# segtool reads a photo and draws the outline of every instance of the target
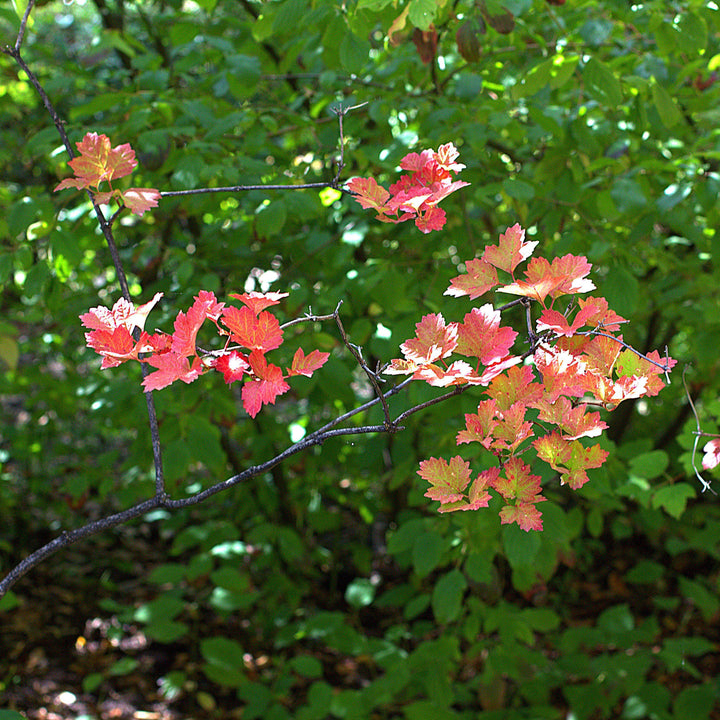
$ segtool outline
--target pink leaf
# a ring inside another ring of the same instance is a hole
[[[313,372],[323,366],[329,357],[329,353],[313,350],[310,354],[306,356],[302,348],[298,348],[293,358],[292,364],[288,371],[288,377],[299,375],[303,375],[307,377],[312,376]]]
[[[125,206],[134,214],[141,216],[148,210],[157,206],[161,195],[159,191],[153,188],[131,188],[120,193]]]

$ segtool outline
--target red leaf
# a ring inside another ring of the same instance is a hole
[[[553,402],[561,395],[581,397],[586,392],[589,373],[585,362],[568,351],[545,345],[541,345],[536,351],[534,357],[535,366],[542,377],[544,396],[549,402]]]
[[[284,382],[281,368],[268,363],[261,352],[255,350],[247,357],[251,368],[257,379],[245,381],[241,394],[244,408],[253,419],[258,413],[263,404],[273,404],[278,396],[288,391],[291,387]]]
[[[567,397],[561,396],[553,404],[543,399],[534,406],[541,410],[537,419],[557,425],[562,431],[566,439],[571,440],[583,437],[598,437],[608,425],[600,419],[599,412],[587,413],[587,407],[584,403],[574,407]]]
[[[380,214],[385,214],[385,206],[390,197],[390,193],[383,187],[378,185],[374,178],[362,178],[358,177],[352,179],[347,183],[347,187],[354,195],[354,199],[361,204],[362,208],[375,210]]]
[[[56,191],[70,186],[79,188],[96,187],[103,181],[109,181],[126,176],[132,172],[137,165],[134,152],[129,144],[119,145],[111,149],[110,141],[107,136],[94,133],[87,133],[81,142],[75,143],[81,155],[68,162],[73,171],[76,179],[62,181],[55,189]]]
[[[435,156],[436,161],[439,166],[444,169],[451,172],[458,172],[462,170],[466,167],[464,164],[453,162],[459,157],[459,153],[453,143],[447,143],[440,146]]]
[[[147,358],[146,362],[152,366],[158,368],[155,372],[148,374],[143,381],[143,386],[146,392],[161,389],[168,386],[178,379],[188,384],[197,379],[204,371],[199,359],[195,357],[191,365],[187,358],[170,351],[159,355],[154,355]]]
[[[608,331],[619,329],[619,324],[626,321],[608,309],[607,301],[603,298],[596,298],[591,297],[584,299],[580,299],[580,309],[570,325],[567,318],[555,310],[547,309],[543,311],[537,323],[538,333],[547,330],[552,330],[556,335],[570,337],[583,327],[587,326],[595,328],[599,326]]]
[[[608,377],[611,373],[622,347],[617,341],[611,338],[603,336],[597,336],[584,346],[583,350],[583,354],[589,368],[596,373]],[[618,336],[618,340],[622,340],[622,336]]]
[[[268,307],[279,304],[280,300],[288,296],[288,293],[276,292],[271,292],[263,293],[252,291],[254,292],[239,294],[231,294],[230,297],[237,299],[252,310],[256,315],[260,312]]]
[[[525,296],[538,300],[541,304],[549,294],[554,299],[564,294],[573,294],[587,292],[594,289],[595,285],[585,277],[590,271],[591,266],[583,256],[578,257],[568,254],[561,258],[556,258],[550,263],[544,258],[533,258],[530,262],[525,273],[526,280],[516,282],[498,289],[498,291],[521,296]]]
[[[538,243],[537,241],[524,242],[525,232],[518,223],[507,229],[505,233],[500,235],[498,246],[487,246],[482,257],[483,261],[509,273],[513,273],[518,264],[526,259],[531,255]]]
[[[545,499],[540,495],[541,489],[541,477],[531,474],[531,468],[518,457],[512,457],[503,465],[503,475],[496,480],[493,486],[506,500],[516,499],[521,502],[537,502]]]
[[[117,366],[130,359],[137,359],[138,353],[135,342],[127,328],[121,325],[112,330],[106,329],[97,329],[85,334],[87,346],[92,349],[103,357],[101,369]]]
[[[288,377],[299,375],[303,375],[308,377],[312,376],[313,372],[323,366],[329,357],[329,353],[313,350],[310,354],[306,356],[302,348],[298,348],[293,358],[292,364],[288,371]]]
[[[600,467],[609,454],[598,445],[585,448],[579,440],[568,440],[555,431],[547,436],[539,438],[532,443],[536,449],[539,458],[547,462],[561,475],[561,483],[567,483],[572,489],[578,489],[588,481],[587,469]]]
[[[434,230],[440,230],[445,225],[446,219],[446,214],[444,210],[435,206],[430,206],[423,212],[418,214],[415,220],[416,227],[426,234]]]
[[[457,343],[458,326],[455,322],[446,326],[443,316],[439,314],[427,314],[416,325],[416,337],[405,342],[400,346],[405,358],[419,364],[430,363],[449,355],[456,349]]]
[[[448,463],[444,459],[432,458],[421,462],[418,474],[432,485],[424,495],[433,500],[438,500],[441,504],[463,500],[463,492],[470,482],[470,464],[458,456],[454,456]]]
[[[424,380],[432,386],[445,387],[452,385],[460,385],[468,383],[473,384],[485,384],[482,377],[477,375],[471,366],[467,363],[463,361],[455,361],[446,369],[432,363],[419,366],[413,375],[413,379]]]
[[[214,365],[215,369],[222,373],[225,381],[228,385],[243,378],[244,375],[250,370],[250,366],[247,361],[247,357],[235,350],[219,356]]]
[[[277,348],[282,344],[282,338],[283,332],[276,317],[267,311],[261,311],[258,315],[248,306],[237,308],[231,306],[224,309],[222,320],[230,332],[232,339],[243,347],[264,352]]]
[[[521,529],[527,532],[531,530],[541,531],[543,528],[541,514],[533,503],[519,503],[513,506],[509,505],[504,506],[499,513],[501,520],[501,524],[517,523]]]
[[[458,338],[456,351],[460,354],[478,358],[480,362],[486,365],[503,360],[507,355],[518,333],[509,327],[500,327],[501,313],[490,304],[486,304],[479,308],[473,308],[471,312],[465,315],[464,321],[458,328]]]
[[[456,444],[460,444],[472,442],[478,442],[489,450],[494,439],[492,434],[497,422],[495,418],[497,407],[495,400],[490,399],[482,401],[478,404],[478,410],[476,414],[465,414],[466,430],[459,431],[456,438]]]
[[[95,330],[100,329],[113,330],[118,327],[123,326],[130,332],[136,328],[143,330],[147,316],[163,295],[163,293],[157,292],[151,301],[138,307],[123,298],[118,299],[111,310],[101,306],[92,308],[86,313],[79,316],[83,325],[87,328]]]
[[[543,386],[534,381],[534,371],[529,365],[510,367],[507,372],[494,379],[488,388],[487,395],[497,401],[498,408],[503,411],[520,402],[530,406],[543,396]]]
[[[195,298],[192,306],[188,309],[187,314],[179,312],[174,323],[174,332],[172,338],[172,352],[184,356],[191,356],[196,354],[196,339],[198,331],[207,318],[216,320],[224,307],[224,303],[218,303],[213,292],[201,291]]]
[[[157,206],[161,195],[157,189],[151,188],[130,188],[121,193],[122,200],[126,207],[134,214],[141,216],[148,210]]]
[[[466,273],[460,275],[452,279],[449,288],[443,293],[454,297],[469,296],[472,301],[483,295],[498,284],[498,279],[497,272],[494,266],[480,259],[474,259],[465,263],[466,269]]]
[[[525,415],[528,407],[522,402],[519,402],[502,412],[498,411],[497,414],[499,421],[493,433],[494,441],[492,446],[499,449],[507,449],[513,451],[526,439],[533,434],[533,426],[531,422],[525,421]]]

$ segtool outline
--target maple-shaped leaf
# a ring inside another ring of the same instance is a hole
[[[458,325],[457,345],[456,352],[465,356],[476,357],[485,365],[500,361],[508,356],[509,351],[518,333],[509,327],[500,327],[501,313],[490,304],[486,304],[479,308],[473,308],[470,313],[466,314],[462,324]]]
[[[196,337],[200,328],[207,318],[207,309],[211,301],[202,299],[196,297],[192,306],[188,309],[187,313],[180,311],[177,316],[174,322],[174,332],[172,336],[172,351],[181,356],[188,357],[197,354],[196,343]]]
[[[498,246],[486,246],[482,257],[483,261],[509,273],[513,273],[518,264],[528,258],[532,254],[539,241],[524,241],[525,232],[519,224],[507,228],[505,233],[500,235]]]
[[[264,293],[253,291],[253,292],[238,294],[231,294],[230,297],[237,299],[252,310],[256,315],[268,307],[279,304],[280,300],[288,296],[288,293],[278,292],[268,292]]]
[[[142,384],[146,392],[163,389],[177,380],[181,380],[187,384],[191,383],[202,374],[204,369],[198,357],[194,358],[191,365],[188,358],[170,351],[159,355],[152,355],[144,361],[158,369],[145,377]]]
[[[567,484],[574,489],[580,488],[589,480],[586,469],[601,467],[609,453],[597,445],[587,448],[578,440],[569,440],[563,437],[555,431],[549,434],[536,440],[532,444],[536,448],[538,457],[552,466],[560,475],[561,483]]]
[[[82,323],[86,328],[94,330],[104,329],[113,330],[121,326],[131,332],[136,328],[143,330],[147,316],[163,295],[161,291],[154,295],[152,300],[142,305],[137,306],[123,298],[118,299],[111,309],[101,306],[96,307],[79,316]]]
[[[541,514],[534,503],[521,503],[514,505],[507,505],[502,508],[499,514],[501,520],[501,524],[517,523],[521,529],[527,532],[531,530],[541,531],[543,528]],[[541,497],[538,501],[546,500]]]
[[[413,375],[413,379],[423,380],[432,386],[439,387],[446,387],[454,385],[471,384],[483,384],[483,378],[477,375],[472,367],[467,363],[463,361],[455,361],[446,368],[440,366],[433,363],[425,364],[418,366]]]
[[[134,152],[128,143],[112,148],[108,137],[104,134],[88,133],[76,145],[80,155],[68,162],[76,177],[64,180],[54,189],[56,191],[70,187],[81,189],[98,186],[102,181],[109,181],[126,176],[132,172],[137,165]]]
[[[161,354],[170,350],[172,343],[172,336],[162,332],[159,332],[149,336],[145,332],[141,337],[140,342],[138,342],[138,352],[143,353]]]
[[[329,357],[329,353],[317,350],[313,350],[310,354],[306,356],[302,348],[298,348],[295,354],[290,368],[287,368],[288,377],[300,375],[311,377],[314,371],[322,367]]]
[[[248,358],[251,369],[256,379],[245,381],[241,393],[243,405],[248,414],[254,418],[260,410],[263,404],[274,404],[277,397],[291,388],[284,380],[281,368],[268,363],[262,352],[253,349]]]
[[[621,402],[628,399],[636,399],[648,395],[649,378],[645,376],[626,376],[614,380],[609,377],[595,373],[588,373],[582,377],[586,390],[602,403],[605,409],[612,410]]]
[[[706,443],[706,444],[703,448],[704,457],[703,455],[702,466],[705,470],[710,470],[720,465],[720,439],[712,439]]]
[[[493,483],[500,471],[496,466],[488,470],[481,472],[472,483],[467,493],[467,500],[463,494],[460,500],[452,502],[443,502],[438,509],[439,513],[444,513],[456,511],[463,511],[476,510],[482,507],[488,507],[491,497],[488,488],[492,487]]]
[[[378,185],[374,178],[364,178],[358,177],[352,179],[347,183],[347,187],[353,194],[356,201],[360,203],[363,208],[376,210],[379,215],[385,214],[387,201],[390,199],[390,193],[383,187]]]
[[[479,402],[477,413],[471,414],[465,414],[466,430],[462,430],[457,433],[456,440],[456,444],[460,444],[474,442],[478,442],[487,449],[490,449],[494,438],[492,434],[493,430],[497,424],[496,415],[497,406],[494,399],[490,399]]]
[[[469,296],[472,301],[483,295],[498,284],[497,270],[494,266],[481,259],[474,259],[465,263],[466,272],[452,279],[450,285],[444,294],[455,297]]]
[[[495,400],[499,409],[503,411],[509,408],[518,402],[522,402],[526,405],[531,405],[543,396],[543,388],[541,384],[535,381],[535,377],[532,367],[528,365],[510,367],[506,373],[500,375],[493,380],[488,388],[487,395]]]
[[[264,352],[277,348],[282,344],[283,332],[276,317],[267,311],[262,311],[257,314],[246,305],[240,308],[236,308],[231,306],[224,309],[222,317],[222,321],[231,333],[231,338],[242,346],[251,350],[257,350]]]
[[[428,314],[423,317],[420,322],[416,323],[416,337],[405,342],[400,346],[405,358],[419,364],[430,363],[448,356],[455,350],[457,343],[458,327],[456,322],[446,325],[442,314]]]
[[[419,172],[434,160],[434,151],[427,149],[418,154],[414,152],[408,154],[401,159],[399,165],[402,169],[414,172]]]
[[[215,361],[214,365],[215,369],[222,373],[226,384],[230,384],[241,379],[251,370],[246,356],[235,349],[218,357]]]
[[[583,358],[588,368],[595,373],[607,377],[611,376],[611,374],[622,348],[619,341],[622,341],[622,335],[618,336],[617,340],[603,335],[594,337],[582,347]]]
[[[102,356],[101,370],[117,366],[126,361],[138,358],[138,350],[134,339],[125,326],[121,325],[111,330],[105,328],[94,330],[85,334],[86,345]]]
[[[524,440],[533,435],[533,426],[531,422],[525,420],[527,406],[522,402],[518,402],[502,412],[497,412],[498,423],[494,430],[492,447],[499,449],[507,449],[514,451]]]
[[[533,358],[536,367],[541,375],[544,395],[549,402],[553,402],[562,395],[580,397],[587,391],[587,375],[591,375],[588,371],[587,365],[582,359],[565,350],[543,344],[537,348]]]
[[[161,197],[160,192],[154,188],[141,188],[133,187],[121,192],[120,195],[125,206],[134,214],[141,216],[148,210],[158,205],[158,201]],[[96,195],[96,201],[99,202]]]
[[[415,362],[403,359],[392,359],[388,367],[384,369],[384,374],[405,374],[403,375],[413,374],[419,367]]]
[[[652,351],[646,355],[648,360],[627,348],[621,352],[616,363],[617,372],[620,377],[619,380],[627,376],[643,377],[647,379],[646,396],[655,396],[662,390],[665,384],[659,376],[669,371],[676,365],[677,361],[671,358],[661,358],[657,351]]]
[[[460,501],[464,497],[463,492],[470,482],[470,464],[459,456],[455,456],[448,462],[440,458],[432,458],[420,462],[420,469],[416,472],[432,486],[425,492],[425,496],[433,500],[438,500],[441,504]]]
[[[436,154],[435,158],[439,166],[450,172],[458,172],[464,169],[466,166],[460,163],[455,163],[455,161],[459,156],[459,152],[452,142],[440,146]]]
[[[216,323],[222,315],[222,312],[225,306],[225,302],[218,302],[214,293],[210,291],[201,290],[195,298],[195,301],[203,304],[205,316],[209,319]]]
[[[418,213],[415,219],[416,227],[422,232],[426,234],[434,230],[440,230],[445,225],[446,219],[446,214],[444,210],[436,206],[432,205],[427,208],[424,212]]]
[[[512,457],[503,465],[502,473],[493,484],[494,489],[500,493],[505,500],[515,500],[522,502],[534,503],[545,499],[540,495],[541,489],[541,477],[531,474],[531,468],[518,457]]]
[[[584,256],[574,256],[569,254],[559,258],[554,258],[551,264],[544,258],[532,258],[524,274],[526,279],[499,288],[498,291],[516,295],[529,297],[538,301],[542,304],[548,295],[553,299],[565,294],[573,294],[592,291],[595,287],[592,281],[586,278],[591,269],[591,265]]]
[[[574,407],[567,397],[561,396],[555,402],[551,403],[544,399],[536,403],[534,407],[539,409],[538,419],[545,422],[549,422],[559,427],[566,439],[571,440],[583,437],[598,437],[608,425],[601,420],[598,412],[588,413],[586,404],[581,404]]]
[[[571,336],[587,325],[594,328],[600,326],[607,331],[619,329],[619,323],[626,321],[608,309],[607,301],[603,298],[590,298],[580,299],[580,310],[576,313],[571,325],[565,316],[559,312],[551,309],[545,309],[541,314],[537,323],[538,333],[549,329],[559,336]]]

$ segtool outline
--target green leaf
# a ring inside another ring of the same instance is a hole
[[[342,67],[347,71],[353,73],[360,72],[367,62],[370,50],[370,46],[368,42],[360,39],[352,32],[347,29],[340,44],[339,56]]]
[[[675,720],[706,720],[710,715],[716,702],[717,694],[717,689],[713,687],[713,683],[707,682],[706,684],[687,687],[680,691],[673,704],[674,716]]]
[[[666,128],[671,128],[678,124],[682,119],[682,115],[674,100],[666,90],[656,82],[651,85],[652,99],[661,121]]]
[[[630,468],[632,472],[642,478],[651,479],[655,478],[663,474],[669,464],[669,458],[667,453],[661,450],[657,450],[641,454],[635,457],[630,460]]]
[[[274,20],[273,27],[273,32],[286,33],[296,33],[303,27],[303,19],[308,10],[308,4],[307,0],[287,0],[280,5]]]
[[[427,31],[435,19],[438,8],[438,4],[437,0],[409,0],[408,8],[408,18],[413,25],[423,31]]]
[[[652,508],[663,508],[668,514],[677,519],[684,513],[686,508],[688,499],[696,497],[696,490],[690,484],[680,482],[672,485],[661,488],[654,493],[651,500]]]
[[[518,567],[528,564],[532,564],[541,546],[541,539],[538,533],[522,531],[516,523],[503,525],[501,529],[502,540],[506,558],[512,567]]]
[[[678,19],[678,44],[680,49],[690,57],[698,56],[702,55],[707,45],[708,37],[708,31],[707,26],[703,17],[697,13],[688,8],[684,8]]]
[[[444,624],[456,620],[461,611],[463,595],[467,587],[467,582],[463,574],[458,569],[453,569],[438,580],[433,589],[431,602],[434,615],[438,623]]]
[[[382,10],[386,7],[394,2],[394,0],[359,0],[357,6],[357,10],[368,9],[377,12]]]
[[[583,71],[583,78],[586,84],[587,90],[597,101],[610,107],[616,107],[622,104],[623,100],[623,94],[621,85],[619,81],[605,63],[593,56],[586,64]]]
[[[437,567],[441,559],[444,545],[443,539],[438,533],[431,531],[425,531],[415,537],[412,552],[414,570],[420,577],[424,577]]]
[[[209,679],[221,685],[229,687],[240,687],[246,680],[243,662],[243,649],[236,641],[223,637],[214,637],[201,640],[200,645],[200,652],[207,663],[203,666],[203,671]]]

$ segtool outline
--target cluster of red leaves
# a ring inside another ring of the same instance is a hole
[[[347,187],[363,208],[376,210],[378,219],[383,222],[398,223],[413,219],[417,227],[424,233],[441,229],[446,223],[446,214],[437,204],[452,192],[470,183],[459,181],[453,181],[453,175],[466,167],[456,161],[459,153],[451,142],[439,147],[437,152],[428,149],[421,152],[408,154],[400,161],[400,167],[411,174],[402,175],[399,181],[390,186],[389,191],[380,185],[372,178],[354,178],[348,182]]]
[[[276,398],[289,390],[286,378],[299,375],[310,376],[327,361],[329,354],[315,350],[307,355],[299,347],[284,375],[281,368],[268,362],[265,354],[283,343],[283,331],[276,317],[265,309],[276,304],[288,293],[247,293],[230,295],[242,304],[240,308],[217,301],[213,292],[201,291],[187,312],[179,312],[174,322],[174,331],[172,335],[159,332],[151,335],[144,331],[145,319],[163,294],[158,292],[151,301],[138,307],[123,299],[118,300],[111,310],[101,306],[92,309],[80,316],[83,325],[91,331],[85,334],[87,345],[103,357],[101,369],[117,366],[130,359],[144,362],[155,368],[143,381],[145,391],[159,390],[179,380],[189,384],[207,371],[216,370],[222,373],[227,384],[243,379],[242,397],[243,405],[250,416],[255,417],[264,404],[274,404]],[[225,341],[224,350],[211,352],[197,348],[197,333],[206,320],[211,321]]]
[[[76,145],[80,155],[68,162],[74,173],[74,177],[63,180],[55,189],[56,191],[68,188],[93,189],[94,200],[99,204],[108,204],[113,198],[139,216],[151,208],[157,206],[160,195],[159,191],[153,188],[139,188],[135,187],[124,190],[112,188],[112,181],[126,176],[133,172],[138,164],[133,150],[128,143],[111,148],[109,137],[88,132]],[[99,192],[99,184],[106,181],[110,185],[110,191]]]
[[[491,290],[526,297],[541,306],[534,328],[527,328],[533,345],[530,356],[511,353],[518,332],[501,324],[501,313],[488,303],[470,311],[461,323],[446,323],[441,314],[428,314],[416,326],[416,336],[400,345],[405,359],[393,359],[386,373],[409,374],[434,386],[477,385],[487,388],[476,413],[465,414],[465,428],[457,433],[456,444],[476,442],[496,457],[498,464],[472,477],[470,464],[457,455],[448,462],[434,457],[421,463],[419,474],[431,484],[426,496],[441,503],[440,511],[472,510],[489,505],[491,489],[506,501],[500,513],[502,523],[516,522],[524,530],[542,530],[541,514],[535,505],[545,499],[541,494],[540,480],[521,457],[530,447],[560,475],[561,482],[578,489],[588,481],[587,470],[601,466],[608,453],[597,444],[588,445],[580,439],[598,437],[607,426],[590,407],[596,405],[612,411],[622,400],[655,395],[665,386],[660,376],[676,364],[671,358],[663,362],[656,351],[642,357],[620,345],[623,336],[615,334],[625,320],[609,309],[605,298],[583,297],[564,313],[553,307],[559,297],[589,292],[596,287],[587,277],[591,268],[586,258],[569,255],[549,261],[532,257],[521,279],[514,274],[519,264],[529,258],[538,243],[525,241],[525,231],[517,224],[500,236],[498,245],[487,246],[481,258],[469,261],[463,274],[453,279],[445,294],[476,299]],[[472,360],[448,360],[453,353]],[[498,272],[505,274],[510,283],[501,282]]]

